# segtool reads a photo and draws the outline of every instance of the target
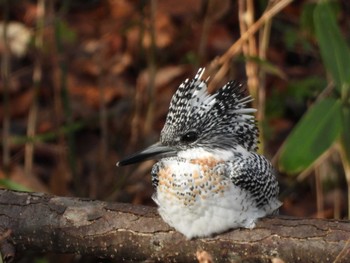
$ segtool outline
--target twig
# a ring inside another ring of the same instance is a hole
[[[35,39],[35,45],[37,53],[34,66],[33,79],[34,92],[32,104],[29,113],[28,118],[27,137],[32,138],[35,136],[38,110],[38,101],[39,89],[41,84],[42,76],[42,55],[41,55],[43,43],[44,18],[45,14],[45,0],[39,0],[37,7],[37,18],[36,25],[37,29]],[[33,172],[32,171],[34,155],[34,142],[27,142],[25,145],[25,165],[24,163],[25,170],[25,174],[28,175]]]
[[[324,198],[322,184],[322,171],[319,165],[315,169],[316,193],[317,211],[317,217],[320,218],[324,218]]]
[[[9,143],[10,131],[10,107],[9,96],[10,84],[9,80],[10,76],[10,50],[7,33],[8,31],[9,7],[9,1],[5,0],[3,6],[3,27],[4,27],[2,36],[4,45],[3,49],[4,47],[1,63],[1,72],[3,84],[3,105],[4,109],[3,126],[2,138],[3,150],[3,166],[5,174],[8,175],[10,167],[10,147]]]
[[[147,88],[148,94],[148,106],[143,136],[147,136],[149,134],[153,126],[154,119],[155,99],[155,89],[156,67],[156,18],[157,4],[157,0],[150,0],[150,25],[149,32],[151,37],[151,41],[149,49],[150,49],[147,56],[148,70],[149,77],[148,90]]]
[[[209,0],[207,1],[202,1],[202,4],[205,5],[204,10],[205,11],[204,18],[203,20],[201,33],[199,41],[198,54],[198,61],[200,65],[202,61],[206,61],[205,60],[206,47],[208,38],[209,30],[211,25],[211,21],[209,9],[211,8],[213,0]]]
[[[253,25],[254,19],[254,2],[251,0],[239,0],[239,20],[241,35],[244,34],[249,27]],[[257,97],[258,77],[258,66],[254,61],[248,60],[246,62],[246,66],[247,82],[250,93],[257,100],[254,100],[255,105],[254,106],[255,108],[259,98]],[[243,53],[246,58],[252,57],[256,57],[258,52],[257,51],[257,45],[254,34],[251,34],[242,46]]]
[[[257,117],[259,128],[259,132],[260,150],[263,154],[265,151],[265,140],[264,133],[265,135],[264,128],[265,115],[266,97],[266,75],[264,70],[260,70],[258,78],[258,92],[257,113]],[[268,49],[271,30],[271,19],[268,19],[260,31],[259,40],[259,57],[262,61],[266,59],[267,48]]]
[[[350,220],[350,160],[348,160],[345,150],[343,145],[338,144],[338,146],[337,148],[341,158],[344,170],[347,183],[348,201],[348,217]]]
[[[268,7],[268,8],[258,20],[251,26],[241,36],[228,50],[225,54],[218,58],[213,60],[211,64],[211,68],[219,68],[218,72],[212,80],[209,85],[216,86],[217,82],[225,76],[228,71],[229,67],[229,63],[232,57],[238,53],[241,49],[243,44],[250,36],[255,34],[264,24],[277,14],[284,8],[294,0],[282,0],[280,1],[276,1],[277,3]]]

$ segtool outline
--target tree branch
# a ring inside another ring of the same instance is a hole
[[[286,262],[322,262],[346,262],[350,257],[350,221],[314,219],[299,219],[287,217],[267,218],[260,220],[254,230],[244,229],[238,229],[210,238],[189,240],[162,221],[155,208],[128,204],[112,203],[76,198],[51,196],[46,194],[17,192],[6,190],[0,190],[0,250],[4,258],[7,250],[13,252],[8,246],[12,244],[18,253],[24,250],[31,250],[44,252],[71,253],[101,257],[140,261],[144,260],[157,261],[197,262],[196,254],[205,251],[212,257],[213,261],[256,262],[270,262],[272,258],[280,258]]]

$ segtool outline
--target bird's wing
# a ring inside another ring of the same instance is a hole
[[[275,176],[275,171],[269,161],[263,156],[251,152],[249,155],[238,155],[231,161],[223,163],[226,175],[227,175],[234,185],[238,186],[250,193],[252,197],[256,202],[257,207],[264,207],[272,213],[282,204],[277,199],[278,197],[279,189],[277,180]]]

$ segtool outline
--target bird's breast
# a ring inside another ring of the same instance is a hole
[[[158,179],[157,194],[157,199],[164,199],[172,203],[180,203],[186,206],[194,205],[196,202],[200,202],[213,196],[223,194],[229,183],[229,182],[224,175],[225,171],[217,168],[222,161],[212,157],[198,158],[189,160],[175,157],[162,160],[157,164],[160,168],[157,175]]]
[[[233,227],[253,227],[257,217],[261,217],[264,213],[254,206],[254,201],[245,190],[233,184],[229,178],[227,169],[229,168],[225,161],[215,158],[206,158],[187,159],[176,157],[163,159],[157,163],[153,169],[153,176],[157,177],[156,193],[153,197],[158,206],[158,210],[163,220],[185,235],[189,238],[197,236],[206,236],[216,233],[221,232]]]

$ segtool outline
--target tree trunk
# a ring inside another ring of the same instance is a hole
[[[350,221],[314,219],[306,219],[285,217],[265,218],[259,221],[255,229],[235,229],[226,233],[209,238],[189,240],[162,221],[155,208],[128,204],[112,203],[76,198],[51,196],[46,194],[17,192],[6,190],[0,190],[0,248],[3,258],[12,259],[16,251],[19,255],[23,250],[60,253],[70,253],[122,260],[146,261],[198,262],[198,258],[202,262],[237,262],[270,262],[279,259],[285,262],[350,262]]]

